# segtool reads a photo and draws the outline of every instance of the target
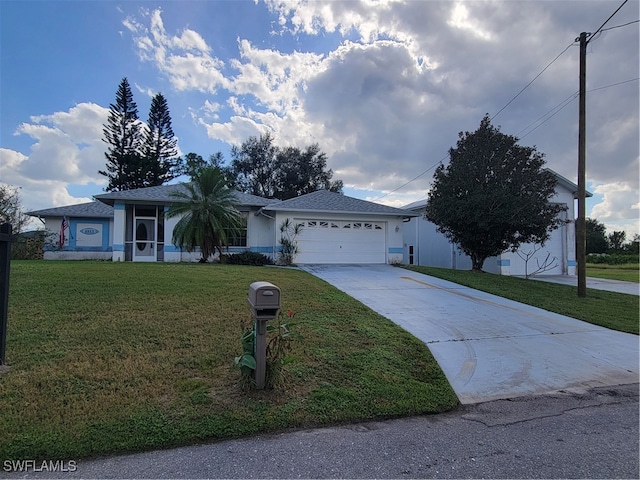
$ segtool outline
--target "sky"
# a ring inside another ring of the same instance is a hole
[[[577,184],[579,49],[575,40],[583,32],[603,31],[591,39],[587,48],[587,187],[594,195],[587,202],[587,215],[607,225],[607,231],[625,230],[629,238],[639,231],[639,1],[630,0],[607,22],[624,0],[518,1],[339,0],[333,1],[272,0],[184,1],[0,1],[0,183],[19,187],[24,208],[33,210],[85,202],[105,191],[106,177],[97,174],[106,164],[102,129],[122,77],[129,79],[140,118],[146,121],[152,96],[160,92],[166,97],[181,155],[191,152],[207,157],[219,151],[230,162],[230,147],[269,131],[279,146],[319,144],[336,178],[344,181],[346,195],[400,207],[426,197],[437,164],[448,160],[448,150],[456,144],[459,132],[476,130],[485,114],[489,114],[493,125],[544,153],[548,167]]]

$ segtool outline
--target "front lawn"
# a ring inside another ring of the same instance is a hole
[[[587,289],[587,298],[577,298],[577,287],[493,274],[431,267],[407,266],[405,268],[470,287],[479,290],[598,325],[612,329],[635,334],[639,334],[639,318],[638,314],[640,301],[638,296],[591,289]]]
[[[201,264],[144,264],[97,262],[14,261],[11,266],[7,362],[10,368],[0,375],[0,459],[75,459],[89,456],[168,447],[286,429],[446,411],[457,405],[457,398],[425,345],[397,326],[341,292],[305,272],[292,269]],[[294,341],[291,362],[285,366],[283,387],[277,391],[243,392],[239,386],[239,371],[232,367],[233,358],[241,353],[241,324],[250,318],[247,302],[248,286],[258,280],[270,281],[281,288],[283,309],[296,311],[294,330],[303,337]]]

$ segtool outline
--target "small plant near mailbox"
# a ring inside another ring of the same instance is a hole
[[[289,322],[295,317],[295,313],[290,308],[286,313],[288,320],[285,324],[282,312],[273,320],[267,323],[266,330],[267,334],[266,357],[266,372],[265,387],[270,390],[281,386],[284,382],[282,367],[291,361],[290,352],[292,347],[291,342],[294,337],[299,337],[290,330],[295,324]],[[254,324],[252,320],[249,322],[245,321],[241,322],[242,334],[241,338],[243,353],[234,359],[234,365],[240,368],[242,378],[241,385],[243,389],[249,389],[255,385],[254,374],[256,367],[256,360],[254,355],[255,347],[255,335]]]

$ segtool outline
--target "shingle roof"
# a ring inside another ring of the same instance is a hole
[[[264,207],[265,211],[291,211],[349,213],[377,215],[408,216],[413,216],[413,214],[404,210],[359,199],[326,190],[318,190],[318,191],[307,194]]]
[[[74,217],[88,217],[109,218],[113,217],[113,208],[110,206],[100,202],[94,201],[94,202],[50,208],[41,210],[26,212],[29,216],[46,217],[61,217],[65,216]]]
[[[103,194],[95,195],[94,198],[112,206],[116,200],[140,202],[140,201],[158,203],[169,203],[178,201],[170,195],[175,192],[187,192],[182,184],[171,184],[130,190],[117,192],[112,192]],[[278,201],[240,192],[233,192],[237,200],[240,205],[262,207],[274,202]]]

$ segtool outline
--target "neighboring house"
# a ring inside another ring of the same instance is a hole
[[[230,254],[249,250],[262,253],[276,260],[280,249],[280,227],[286,219],[303,226],[297,241],[299,253],[293,260],[298,263],[401,263],[403,256],[402,220],[415,216],[411,212],[345,196],[337,193],[322,190],[285,201],[280,201],[237,192],[238,207],[245,219],[245,226],[241,233],[232,237],[227,250]],[[60,249],[55,247],[45,253],[45,258],[109,258],[115,261],[197,261],[200,257],[199,252],[189,253],[172,244],[172,231],[179,218],[165,219],[164,213],[175,200],[170,194],[185,187],[176,184],[95,195],[97,202],[30,212],[44,220],[47,230],[53,233],[60,232],[63,216],[69,225],[64,246]],[[87,232],[102,239],[100,246],[87,244]],[[78,215],[89,210],[96,212],[91,218]]]
[[[541,266],[544,270],[537,273],[539,275],[576,275],[575,232],[575,202],[578,186],[554,172],[557,178],[556,194],[550,202],[564,204],[568,211],[561,213],[561,218],[566,221],[557,229],[552,231],[549,239],[544,245],[522,244],[516,253],[508,251],[496,257],[487,258],[482,269],[491,273],[522,276],[533,273]],[[452,243],[442,234],[436,231],[436,225],[426,220],[423,215],[427,199],[405,205],[404,209],[417,215],[403,225],[404,243],[404,252],[403,263],[408,264],[439,267],[470,271],[472,265],[470,257],[463,253],[457,245]],[[529,255],[528,262],[524,259]],[[592,195],[587,192],[587,197]]]

